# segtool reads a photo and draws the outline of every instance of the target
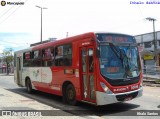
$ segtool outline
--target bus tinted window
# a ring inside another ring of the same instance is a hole
[[[58,66],[71,66],[72,64],[72,45],[70,44],[66,44],[68,45],[57,46],[55,49],[55,65]]]
[[[41,67],[41,54],[40,50],[35,50],[37,51],[33,51],[32,54],[33,59],[32,60],[32,65],[31,63],[32,67]]]
[[[23,54],[23,65],[24,67],[28,67],[31,66],[31,52],[26,52],[24,53]]]
[[[34,51],[33,52],[33,59],[40,58],[40,51],[38,50]]]
[[[93,49],[89,49],[89,54],[88,58],[89,62],[88,60],[89,64],[89,71],[90,73],[94,71],[94,60],[93,53]]]
[[[45,48],[47,49],[43,49],[42,52],[42,66],[46,67],[49,66],[53,66],[54,64],[54,48]]]

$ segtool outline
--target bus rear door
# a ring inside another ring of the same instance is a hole
[[[22,84],[22,65],[21,67],[22,63],[22,57],[17,57],[17,61],[16,59],[17,63],[17,68],[16,66],[17,74],[17,83],[20,87]]]

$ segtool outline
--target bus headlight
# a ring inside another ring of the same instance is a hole
[[[108,88],[103,82],[100,82],[100,84],[104,91],[107,92]]]
[[[143,85],[143,79],[140,84],[140,87],[144,86]]]

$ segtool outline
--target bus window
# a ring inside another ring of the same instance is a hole
[[[87,53],[85,49],[83,49],[82,52],[82,68],[83,72],[86,72],[86,53]]]
[[[42,66],[46,67],[49,66],[53,66],[54,64],[54,48],[46,48],[48,49],[43,49],[42,52]]]
[[[26,52],[24,53],[23,54],[23,66],[25,67],[29,67],[31,63],[31,56],[30,58],[31,54],[30,56],[31,52]]]
[[[58,66],[71,66],[72,64],[72,45],[70,44],[66,44],[68,45],[59,46],[55,48],[55,65]]]
[[[88,56],[89,60],[89,71],[91,74],[94,70],[94,65],[93,61],[94,63],[93,58],[93,49],[89,49],[89,58]]]
[[[39,58],[40,54],[39,56],[39,51],[37,50],[35,51],[33,51],[34,56],[33,57],[34,59]]]
[[[32,58],[33,56],[32,64],[30,64],[34,67],[41,67],[41,54],[40,50],[36,50],[32,52]]]

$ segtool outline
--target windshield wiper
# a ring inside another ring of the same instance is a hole
[[[121,52],[121,49],[116,47],[113,43],[109,43],[109,45],[112,50],[117,57],[121,60],[121,61],[123,65],[123,60]]]
[[[114,53],[121,61],[123,68],[124,66],[125,72],[123,78],[124,76],[124,78],[128,76],[127,72],[130,71],[129,60],[129,59],[125,52],[118,47],[116,47],[113,43],[109,43],[110,48],[111,48]],[[129,52],[130,52],[130,51],[129,50]]]

